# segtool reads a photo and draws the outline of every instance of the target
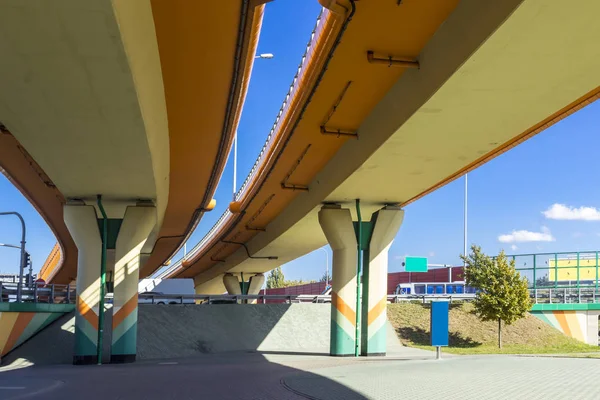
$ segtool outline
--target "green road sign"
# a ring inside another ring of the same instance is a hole
[[[428,270],[427,262],[427,258],[421,257],[405,257],[405,272],[427,272]]]

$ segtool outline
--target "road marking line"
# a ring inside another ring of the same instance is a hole
[[[157,364],[161,365],[176,365],[179,363],[177,362],[162,362]]]

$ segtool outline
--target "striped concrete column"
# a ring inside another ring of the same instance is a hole
[[[239,278],[236,276],[232,274],[228,273],[223,276],[223,283],[229,295],[239,295],[243,294],[240,285]]]
[[[221,274],[210,280],[201,283],[197,283],[198,276],[194,280],[195,290],[195,294],[200,295],[221,295],[227,291],[223,282],[223,277]],[[206,300],[196,300],[195,303],[198,304],[203,304]]]
[[[330,335],[330,356],[354,356],[356,341],[356,293],[357,243],[350,210],[337,207],[325,206],[319,212],[319,223],[333,251],[332,280],[331,322]]]
[[[140,259],[140,252],[156,223],[156,209],[152,206],[138,206],[136,207],[127,207],[116,242],[115,251],[114,284],[114,292],[112,330],[111,363],[123,363],[136,361],[138,290]]]
[[[264,284],[265,280],[264,274],[255,274],[249,278],[248,285],[248,295],[258,295]],[[247,304],[258,304],[257,298],[253,300],[247,300]]]
[[[372,231],[367,251],[363,251],[364,265],[362,283],[363,292],[362,296],[361,341],[361,356],[381,356],[386,354],[387,294],[388,251],[403,221],[404,211],[395,207],[386,207],[373,214],[370,222]]]
[[[98,317],[100,298],[100,279],[102,244],[97,222],[96,212],[94,206],[76,205],[64,205],[64,221],[78,249],[78,265],[76,285],[77,298],[75,316],[75,345],[73,363],[77,365],[97,363]]]

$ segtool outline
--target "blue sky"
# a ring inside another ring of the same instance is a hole
[[[600,103],[595,103],[582,110],[469,174],[469,242],[481,245],[486,252],[494,253],[504,248],[508,253],[524,253],[589,250],[600,249],[600,195],[600,187],[597,183],[596,149],[600,148]],[[237,186],[242,183],[255,160],[273,123],[299,62],[320,9],[317,1],[278,0],[267,4],[258,53],[273,53],[276,58],[256,61],[239,129]],[[390,251],[389,271],[400,271],[403,257],[407,255],[428,257],[431,263],[458,263],[463,246],[463,219],[464,177],[406,207],[405,220]],[[37,212],[6,178],[0,175],[0,211],[19,211],[25,216],[28,230],[28,248],[37,271],[55,242],[54,236]],[[218,205],[214,211],[207,213],[190,239],[190,249],[217,220],[232,199],[232,169],[231,156],[216,194]],[[317,279],[324,273],[326,255],[320,250],[285,265],[283,270],[287,279]],[[15,217],[0,217],[0,243],[19,244],[20,226]],[[18,250],[0,247],[0,272],[17,272],[19,258]]]

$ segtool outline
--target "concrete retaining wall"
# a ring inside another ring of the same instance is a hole
[[[140,305],[138,311],[138,335],[137,352],[139,360],[190,357],[204,354],[238,351],[313,353],[329,354],[330,304],[280,304],[246,305],[223,304],[214,305]],[[37,364],[71,364],[74,345],[73,327],[74,318],[72,314],[59,319],[27,342],[7,355],[5,362],[9,363],[22,359]],[[111,309],[107,310],[103,358],[109,359]],[[388,350],[397,349],[400,344],[389,323]]]
[[[599,341],[598,324],[600,310],[551,310],[539,311],[535,310],[530,313],[550,325],[564,334],[585,343],[592,345],[597,346]]]

